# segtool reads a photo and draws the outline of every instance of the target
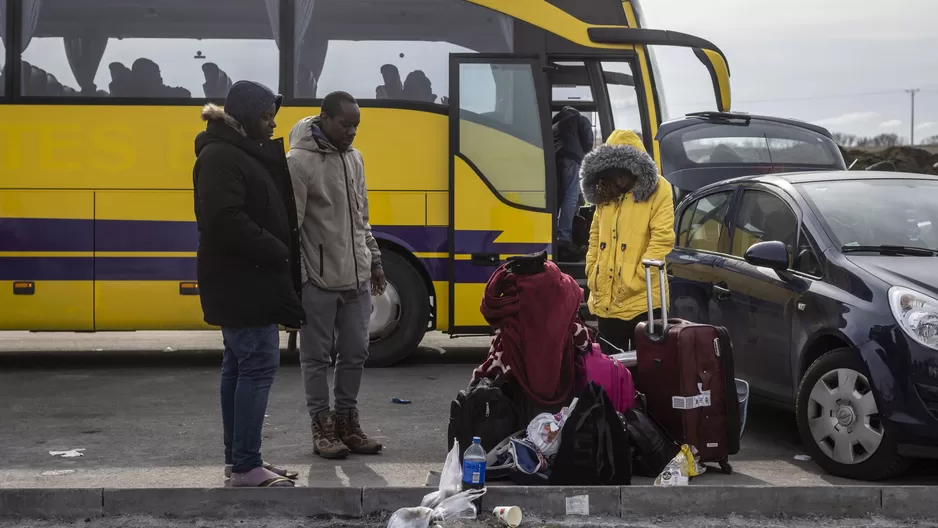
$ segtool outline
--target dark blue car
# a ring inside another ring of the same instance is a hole
[[[872,481],[902,472],[911,458],[938,457],[938,230],[938,178],[915,174],[835,171],[818,171],[745,177],[712,184],[689,193],[676,208],[676,248],[668,258],[673,316],[728,327],[733,341],[737,377],[748,380],[753,394],[795,409],[798,427],[809,453],[824,470],[838,476]]]

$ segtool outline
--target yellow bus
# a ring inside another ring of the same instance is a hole
[[[65,331],[193,330],[210,328],[202,320],[195,269],[197,238],[191,195],[194,135],[205,127],[198,116],[205,101],[220,103],[233,80],[251,79],[279,89],[286,99],[277,119],[284,135],[299,118],[316,113],[323,95],[341,89],[358,98],[363,112],[356,146],[364,156],[374,232],[381,244],[390,287],[376,302],[371,320],[371,366],[389,366],[408,356],[430,328],[456,336],[489,331],[478,310],[484,286],[494,267],[511,255],[553,249],[558,194],[550,125],[552,113],[569,104],[592,118],[601,141],[616,127],[639,131],[649,151],[659,156],[655,135],[666,111],[653,52],[658,46],[687,47],[709,72],[717,110],[730,110],[729,70],[723,53],[711,43],[689,35],[645,28],[638,0],[18,0],[0,2],[0,80],[0,330]],[[561,263],[570,274],[582,276],[582,263]]]

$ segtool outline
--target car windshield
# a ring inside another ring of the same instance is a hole
[[[797,186],[819,215],[835,245],[842,248],[889,246],[938,250],[938,179],[863,179],[802,183]]]

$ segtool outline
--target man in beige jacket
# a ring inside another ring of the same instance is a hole
[[[289,137],[291,147],[287,159],[292,179],[300,230],[303,287],[302,300],[308,323],[300,329],[300,355],[308,411],[312,422],[314,452],[325,458],[345,458],[349,453],[378,454],[383,445],[367,437],[360,427],[357,401],[364,365],[368,355],[371,296],[382,294],[386,286],[380,251],[369,224],[368,201],[361,154],[352,146],[360,121],[360,109],[354,98],[345,92],[335,92],[325,96],[320,116],[304,118],[295,125]],[[337,353],[334,380],[335,411],[331,410],[327,375],[333,344]]]

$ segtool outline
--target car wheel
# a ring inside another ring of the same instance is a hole
[[[853,350],[846,348],[829,351],[809,367],[799,386],[796,407],[798,428],[806,449],[819,466],[831,475],[860,480],[877,480],[887,478],[905,470],[908,462],[898,455],[896,442],[889,436],[883,426],[870,384],[866,366]]]

